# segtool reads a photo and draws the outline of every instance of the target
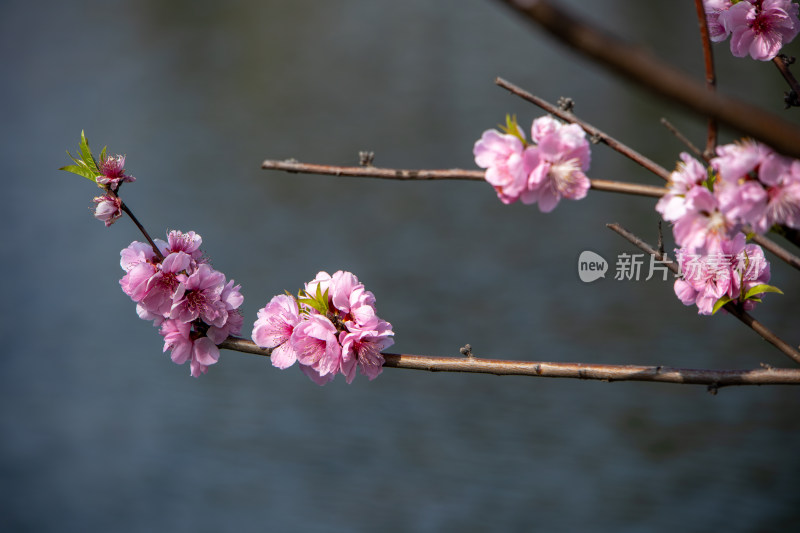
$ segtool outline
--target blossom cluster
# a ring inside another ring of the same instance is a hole
[[[337,271],[332,276],[322,271],[300,291],[297,298],[287,293],[273,297],[267,305],[258,311],[258,317],[254,324],[252,339],[259,347],[272,349],[271,358],[274,367],[285,369],[297,362],[301,370],[317,384],[324,385],[341,372],[348,383],[352,383],[357,369],[371,380],[381,374],[384,361],[381,351],[394,344],[392,326],[377,316],[374,296],[351,272]]]
[[[697,305],[698,314],[709,315],[717,311],[721,306],[730,301],[741,300],[744,309],[751,309],[759,299],[757,295],[775,290],[766,284],[770,277],[770,268],[761,248],[753,244],[746,244],[745,234],[739,233],[733,239],[722,241],[719,250],[705,255],[690,253],[684,249],[678,250],[677,257],[682,277],[675,282],[674,289],[679,299],[686,305]]]
[[[534,120],[531,129],[532,142],[528,142],[523,132],[514,119],[507,117],[507,123],[502,132],[494,129],[485,131],[474,145],[473,152],[477,166],[486,169],[485,180],[494,187],[502,203],[510,204],[519,200],[526,204],[537,203],[542,212],[551,212],[562,198],[577,200],[585,197],[590,186],[590,181],[584,173],[590,166],[590,147],[585,133],[577,124],[565,124],[547,115]]]
[[[709,169],[686,153],[682,153],[678,167],[670,176],[668,193],[659,200],[655,208],[665,219],[673,223],[673,234],[680,248],[678,256],[725,254],[735,257],[744,252],[749,261],[763,260],[763,253],[757,245],[745,245],[739,240],[741,230],[764,233],[776,224],[800,229],[800,162],[781,156],[762,144],[752,141],[717,146],[717,156],[711,159]],[[748,299],[748,292],[731,285],[721,293],[718,285],[719,273],[709,273],[702,282],[690,283],[698,296],[687,290],[686,279],[676,282],[675,290],[682,301],[697,304],[700,313],[705,314],[710,309],[705,298],[720,298],[723,292],[731,298]],[[753,283],[760,286],[769,279],[769,268],[750,270]],[[732,278],[726,272],[721,278]],[[741,274],[738,281],[744,282]]]
[[[755,60],[768,61],[773,59],[784,45],[794,39],[800,30],[800,20],[798,20],[798,5],[790,0],[703,0],[711,40],[715,42],[723,41],[730,36],[730,46],[732,54],[737,57],[744,57],[749,54]]]
[[[122,251],[120,264],[125,273],[120,282],[122,289],[137,305],[137,314],[143,319],[152,321],[164,339],[164,351],[171,350],[171,358],[177,365],[189,361],[191,375],[197,377],[207,372],[208,367],[219,360],[218,345],[230,335],[240,334],[243,318],[238,309],[243,301],[239,285],[234,286],[233,280],[227,282],[224,274],[213,269],[200,249],[202,238],[193,231],[186,233],[173,230],[168,233],[166,242],[155,238],[158,254],[149,244],[136,241]]]
[[[668,221],[673,222],[675,239],[679,245],[694,251],[718,247],[721,241],[730,239],[747,225],[758,234],[763,234],[776,224],[800,229],[800,161],[787,158],[776,153],[764,145],[753,141],[717,146],[717,156],[710,160],[710,170],[688,154],[682,153],[678,168],[670,176],[668,193],[659,200],[655,208]]]

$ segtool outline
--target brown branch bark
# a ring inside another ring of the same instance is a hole
[[[773,59],[773,62],[776,66],[781,74],[787,82],[790,88],[789,92],[785,93],[784,100],[786,109],[795,106],[800,106],[800,85],[789,69],[789,65],[794,62],[794,58],[789,59],[786,55],[780,54]]]
[[[629,158],[643,167],[665,180],[669,180],[670,172],[658,164],[597,128],[580,119],[570,112],[564,110],[528,92],[508,81],[498,77],[494,82],[499,86],[554,115],[566,122],[578,124],[592,139],[602,142],[621,154]]]
[[[406,181],[449,180],[484,181],[484,171],[480,170],[446,169],[423,169],[419,170],[382,168],[371,166],[341,166],[305,163],[294,160],[265,160],[262,164],[263,169],[284,171],[291,173],[297,173],[387,179]],[[668,190],[664,188],[653,186],[606,180],[591,179],[591,188],[600,191],[611,192],[650,197],[662,197]],[[800,260],[777,244],[761,236],[757,236],[753,239],[766,249],[796,268],[800,268]],[[585,127],[592,128],[589,124]]]
[[[751,240],[773,254],[777,257],[793,267],[800,270],[800,258],[799,258],[773,241],[762,235],[754,235]]]
[[[702,0],[695,0],[695,4],[703,52],[706,81],[706,88],[710,93],[714,93],[716,89],[716,80],[710,36],[708,29],[707,19]],[[709,117],[708,124],[706,146],[702,157],[707,161],[714,157],[717,138],[717,124],[715,118]]]
[[[707,117],[712,118],[764,143],[784,154],[796,158],[800,157],[800,128],[772,113],[740,100],[708,91],[706,86],[640,48],[631,45],[577,18],[567,11],[545,0],[501,0],[521,14],[544,29],[561,42],[651,92]]]
[[[800,384],[800,369],[791,369],[767,367],[739,370],[690,369],[659,366],[625,365],[498,360],[473,357],[437,357],[418,355],[384,353],[385,362],[384,367],[439,372],[457,372],[561,378],[585,379],[607,381],[639,381],[707,385],[712,392],[721,387],[739,385]],[[218,346],[225,349],[263,356],[269,356],[271,350],[259,348],[250,340],[234,337],[230,337]]]
[[[368,166],[341,166],[303,163],[293,160],[265,160],[262,164],[262,169],[279,170],[292,173],[300,173],[355,177],[363,177],[411,181],[440,180],[455,180],[484,181],[484,170],[445,169],[441,170],[418,170],[383,168]],[[592,179],[591,184],[592,189],[603,191],[653,197],[662,197],[668,190],[660,187],[614,181]]]

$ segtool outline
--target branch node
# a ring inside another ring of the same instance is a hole
[[[720,386],[718,382],[715,382],[708,385],[707,390],[711,395],[717,395]]]
[[[596,133],[589,136],[589,140],[592,144],[596,145],[602,142],[603,142],[603,136],[600,134]]]
[[[297,159],[293,158],[289,158],[284,160],[285,163],[293,165],[300,163]],[[297,170],[287,169],[286,171],[290,173],[298,173],[298,171]]]
[[[372,167],[374,162],[375,154],[373,151],[359,151],[359,165],[367,167]]]
[[[474,356],[472,352],[472,349],[470,344],[465,344],[464,346],[460,348],[460,353],[468,358],[473,358]]]
[[[568,97],[562,97],[557,100],[557,104],[560,109],[565,112],[572,113],[575,107],[575,103],[573,99]]]
[[[788,109],[792,107],[800,107],[800,98],[794,90],[784,92],[784,102],[785,106],[784,109]]]

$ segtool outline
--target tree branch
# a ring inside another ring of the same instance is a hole
[[[794,58],[788,58],[785,54],[780,54],[772,60],[781,74],[787,82],[790,88],[789,92],[785,93],[784,100],[786,109],[795,106],[800,106],[800,85],[788,67],[794,62]]]
[[[149,234],[143,226],[124,202],[123,203],[120,198],[120,206],[121,210],[127,214],[131,219],[146,239],[150,245],[156,256],[159,260],[163,261],[164,257],[161,252],[158,248]]]
[[[660,120],[661,124],[667,128],[681,143],[685,145],[688,150],[694,154],[697,159],[704,160],[707,165],[710,161],[710,157],[708,157],[698,148],[684,135],[673,125],[665,118],[663,116]]]
[[[507,4],[547,31],[558,40],[629,80],[634,82],[653,93],[680,104],[704,116],[712,118],[762,142],[788,156],[800,158],[800,128],[778,116],[743,101],[708,91],[705,85],[696,81],[681,71],[661,61],[651,54],[602,31],[544,0],[502,0]]]
[[[689,369],[660,366],[620,365],[501,360],[472,357],[437,357],[418,355],[383,353],[385,361],[383,367],[440,372],[458,372],[560,378],[586,379],[606,381],[643,381],[669,383],[707,385],[712,392],[721,387],[739,385],[800,384],[800,369],[764,367],[756,369],[732,370]],[[269,357],[271,350],[259,348],[250,340],[230,336],[218,348]]]
[[[703,51],[706,82],[706,88],[710,93],[714,93],[716,89],[716,80],[710,36],[708,29],[707,19],[702,0],[695,0],[695,4]],[[708,129],[706,145],[702,158],[707,161],[714,157],[717,137],[717,124],[715,118],[711,117],[708,120]]]
[[[669,180],[670,172],[653,161],[595,127],[576,117],[573,113],[564,110],[528,92],[508,81],[498,77],[494,82],[499,86],[556,116],[565,122],[578,124],[592,139],[603,143],[665,180]]]
[[[292,173],[300,173],[356,177],[363,177],[412,181],[437,180],[455,180],[484,181],[485,170],[477,170],[447,169],[443,170],[418,170],[383,168],[368,166],[343,166],[302,163],[295,160],[265,160],[262,164],[262,169],[280,170]],[[667,192],[666,188],[606,180],[590,180],[592,189],[602,191],[652,197],[661,197]]]
[[[354,166],[342,166],[304,163],[291,159],[282,161],[276,160],[265,160],[262,164],[262,169],[283,171],[291,173],[296,173],[387,179],[406,181],[455,180],[478,181],[484,181],[484,171],[480,170],[447,169],[427,170],[396,169],[375,167],[370,165]],[[611,192],[650,197],[662,197],[668,190],[661,187],[606,180],[591,179],[591,188],[600,191]],[[777,244],[762,236],[756,236],[753,240],[789,264],[800,269],[800,259],[795,256]]]
[[[765,236],[763,235],[754,235],[751,240],[773,254],[777,257],[796,269],[800,270],[800,258],[791,253],[787,250]]]

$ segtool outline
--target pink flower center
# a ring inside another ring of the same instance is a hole
[[[577,173],[580,169],[580,161],[576,158],[555,163],[551,165],[549,173],[554,182],[555,188],[562,196],[570,194],[579,183],[579,177]]]
[[[725,234],[727,227],[727,219],[720,211],[715,211],[710,214],[707,226],[710,232],[721,234]]]
[[[203,315],[208,308],[208,300],[202,291],[196,291],[193,290],[185,292],[185,296],[188,309],[192,311],[196,311]]]

